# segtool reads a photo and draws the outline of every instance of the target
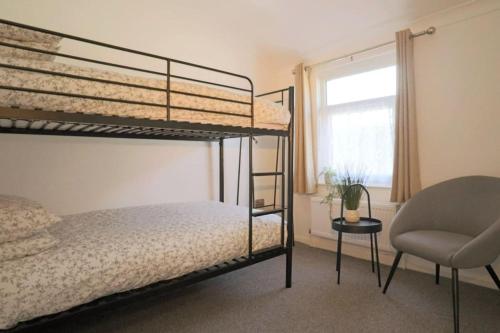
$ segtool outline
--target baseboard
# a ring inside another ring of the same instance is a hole
[[[302,235],[296,235],[298,234],[294,235],[295,241],[305,244],[309,246],[311,246],[310,241],[310,236]]]
[[[491,278],[483,267],[475,269],[466,269],[460,270],[460,281],[492,289],[497,289]],[[435,275],[435,264],[416,257],[404,254],[399,265],[399,269],[407,269],[431,275]],[[336,252],[337,246],[337,242],[333,240],[311,235],[309,237],[301,235],[295,237],[296,241],[303,243],[309,246],[333,252]],[[370,249],[365,247],[352,244],[342,243],[342,254],[369,261],[371,260]],[[379,255],[380,263],[388,266],[392,265],[395,255],[395,251],[380,250]],[[451,278],[451,271],[445,267],[441,268],[441,276],[447,278]],[[495,269],[498,273],[500,270],[500,260],[497,260]],[[381,278],[385,280],[386,276]]]
[[[460,281],[476,285],[493,289],[498,289],[484,267],[480,267],[473,269],[463,269],[459,271],[459,277]],[[435,264],[417,257],[408,255],[404,255],[403,258],[405,258],[404,263],[405,267],[403,268],[424,273],[431,275],[435,275]],[[440,274],[441,276],[446,278],[451,279],[451,269],[447,267],[441,267]]]

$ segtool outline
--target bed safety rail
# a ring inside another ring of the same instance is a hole
[[[142,106],[165,108],[165,121],[171,121],[171,110],[180,110],[203,113],[217,114],[232,117],[247,118],[250,122],[250,127],[254,128],[254,89],[252,81],[249,77],[228,71],[184,61],[97,41],[6,20],[0,18],[0,24],[6,25],[68,39],[74,41],[104,48],[110,50],[120,51],[130,55],[135,55],[163,62],[166,68],[164,72],[141,67],[117,63],[94,58],[90,58],[68,53],[52,51],[1,41],[0,46],[63,58],[101,66],[116,68],[123,70],[138,72],[163,78],[165,85],[164,89],[145,85],[96,78],[83,75],[71,74],[44,69],[9,64],[1,62],[0,67],[4,68],[37,73],[105,84],[128,87],[134,89],[148,90],[164,92],[166,96],[166,103],[158,103],[129,99],[112,98],[92,95],[69,93],[48,90],[25,88],[5,85],[0,83],[0,89],[38,94],[51,95],[89,100],[96,100],[106,102],[137,105]],[[244,93],[248,97],[244,100],[226,98],[172,89],[171,84],[171,79],[206,84]],[[186,107],[172,104],[172,94],[176,94],[205,99],[217,100],[236,105],[246,105],[246,111],[242,113],[232,113],[214,109]],[[176,65],[184,67],[184,71],[195,70],[200,70],[205,73],[214,73],[221,76],[216,80],[208,80],[182,75],[174,70]],[[235,80],[239,81],[237,85],[226,83]]]

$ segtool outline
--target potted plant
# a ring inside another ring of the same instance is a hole
[[[336,177],[335,185],[337,193],[344,199],[344,205],[345,209],[344,213],[344,217],[347,222],[354,223],[358,222],[360,219],[359,211],[358,210],[363,192],[362,186],[350,186],[354,184],[358,184],[365,185],[366,181],[366,177],[363,172],[358,172],[352,175],[347,169],[343,174]]]
[[[328,167],[323,170],[320,175],[324,177],[325,184],[327,192],[327,193],[323,198],[321,202],[321,204],[327,204],[329,205],[329,209],[330,221],[333,217],[332,216],[332,208],[333,200],[339,197],[338,193],[337,192],[336,179],[335,181],[336,174],[333,168]]]

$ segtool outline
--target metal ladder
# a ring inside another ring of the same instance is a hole
[[[277,249],[286,255],[286,288],[291,288],[292,278],[292,255],[294,243],[293,212],[293,155],[294,113],[295,98],[294,87],[275,91],[255,96],[260,97],[280,93],[282,99],[274,102],[284,105],[284,92],[288,92],[288,105],[291,117],[290,119],[288,136],[277,136],[276,162],[275,171],[269,172],[253,172],[253,143],[254,137],[253,133],[249,133],[249,159],[248,163],[249,167],[249,192],[248,221],[249,225],[248,244],[248,260],[253,261],[256,257],[253,248],[253,219],[260,216],[274,214],[281,214],[281,242]],[[254,183],[254,177],[264,177],[267,176],[274,176],[274,191],[273,204],[267,206],[271,208],[264,210],[255,210],[254,205],[255,190]],[[237,206],[239,203],[239,199],[241,168],[241,159],[243,136],[241,136],[239,146],[238,178],[237,181]],[[281,176],[281,206],[277,206],[277,185],[279,176]],[[285,212],[287,216],[287,236],[285,242]],[[280,154],[280,137],[281,139],[281,171],[278,170]],[[221,200],[223,202],[223,183],[221,183]],[[287,203],[285,208],[285,199]],[[286,199],[284,194],[287,193]]]
[[[284,232],[285,228],[285,213],[287,209],[285,206],[285,190],[286,184],[285,169],[286,163],[285,165],[286,152],[285,147],[286,141],[285,137],[277,137],[275,169],[274,171],[266,172],[253,172],[252,160],[249,164],[250,168],[250,194],[251,198],[250,202],[252,209],[252,217],[256,217],[274,214],[281,214],[281,246],[284,246],[285,242]],[[274,180],[273,203],[257,208],[254,207],[255,199],[255,190],[254,181],[255,177],[270,177],[274,175]],[[239,151],[238,173],[237,188],[237,199],[236,204],[239,205],[240,180],[241,166],[241,155],[243,138],[240,136]],[[281,197],[279,201],[280,205],[278,205],[277,198],[278,178],[281,177],[281,182],[280,191]],[[249,145],[253,145],[253,142],[256,141],[254,137],[249,137]],[[281,170],[279,170],[280,150],[281,152]],[[248,146],[251,151],[253,147]],[[281,142],[281,150],[280,147],[280,140]]]

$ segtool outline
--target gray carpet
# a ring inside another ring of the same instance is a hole
[[[153,297],[92,316],[83,316],[63,322],[48,328],[44,332],[108,333],[149,332],[385,332],[452,332],[451,286],[450,280],[443,278],[440,286],[435,285],[433,276],[409,271],[398,270],[387,294],[382,296],[369,262],[343,256],[341,286],[335,283],[335,253],[312,248],[299,244],[295,247],[293,288],[284,289],[284,257],[271,260],[194,285],[165,296]],[[495,290],[462,283],[460,287],[461,297],[461,332],[500,332],[500,293]],[[382,278],[384,282],[390,267],[382,265]]]

